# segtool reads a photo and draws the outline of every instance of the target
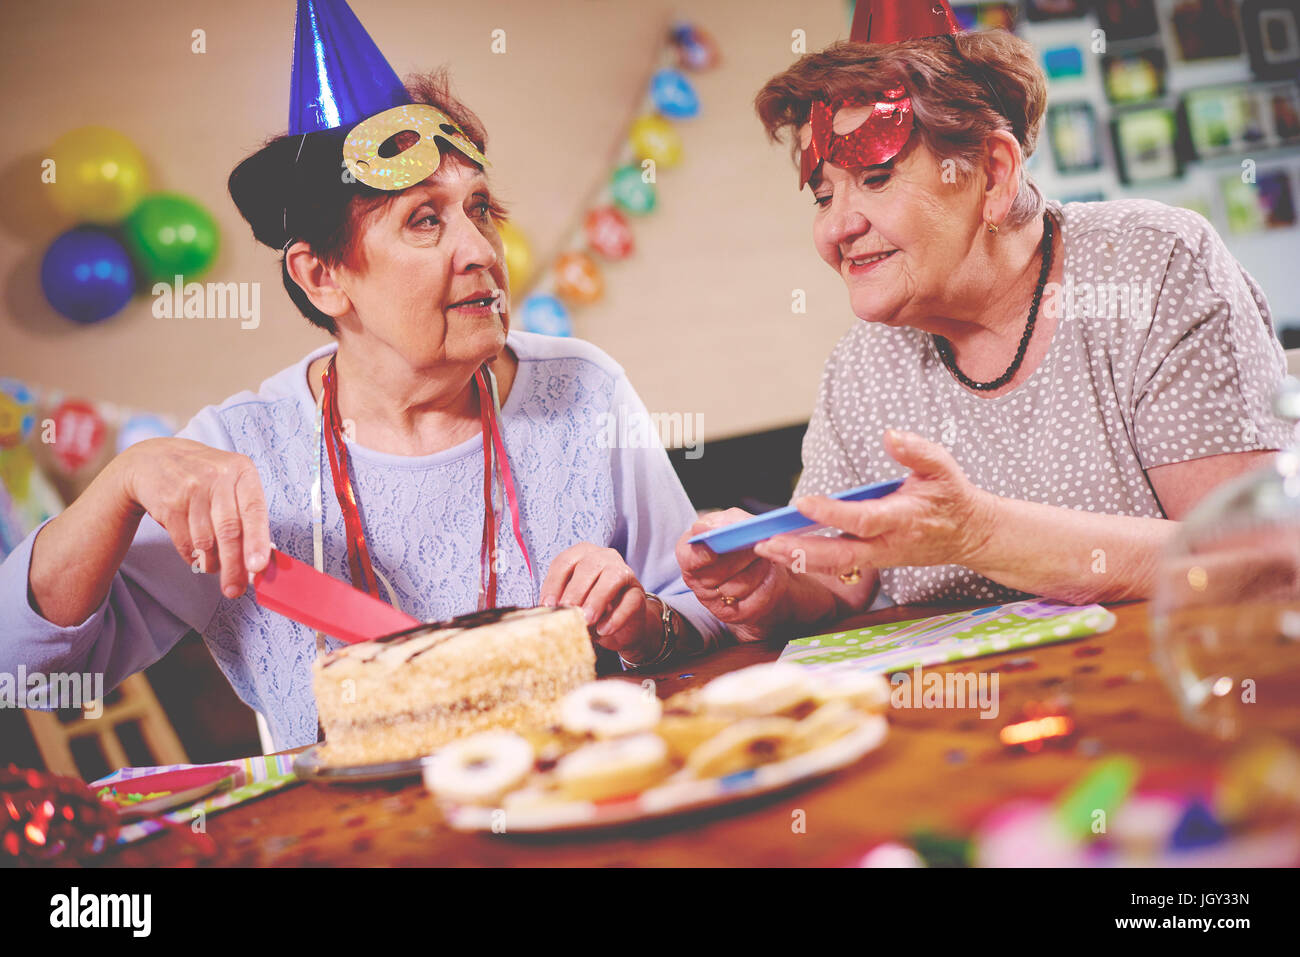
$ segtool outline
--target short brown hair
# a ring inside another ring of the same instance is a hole
[[[1047,98],[1046,79],[1028,42],[1000,29],[884,44],[863,44],[840,40],[819,53],[807,54],[785,71],[769,80],[756,96],[755,108],[770,138],[779,143],[784,130],[791,131],[791,152],[798,164],[798,129],[808,121],[812,99],[837,100],[904,86],[911,97],[915,126],[926,145],[936,155],[953,158],[961,176],[970,176],[981,161],[988,134],[1005,129],[1015,136],[1025,160],[1034,152]],[[1042,215],[1043,195],[1022,170],[1022,186],[1007,216],[1006,225],[1022,225]]]
[[[392,202],[402,191],[376,190],[344,174],[342,146],[349,129],[273,137],[234,169],[228,183],[230,194],[258,241],[281,252],[282,282],[292,301],[309,321],[335,335],[338,331],[333,318],[319,311],[289,274],[283,254],[290,240],[306,241],[318,257],[329,266],[351,261],[360,225],[368,215]],[[407,77],[404,84],[414,103],[430,105],[447,114],[482,152],[486,150],[487,136],[480,118],[451,92],[450,73],[445,67],[431,72]],[[504,214],[498,206],[493,213]]]

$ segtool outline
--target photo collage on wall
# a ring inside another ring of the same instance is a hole
[[[953,3],[954,14],[964,29],[1006,28],[1031,36],[1049,81],[1049,103],[1042,136],[1058,179],[1056,191],[1064,202],[1116,198],[1105,185],[1098,185],[1098,174],[1112,173],[1119,188],[1167,190],[1170,185],[1188,184],[1178,203],[1208,216],[1217,205],[1229,233],[1245,234],[1295,226],[1300,176],[1300,3],[1295,0],[1024,0],[1020,3]],[[1090,61],[1099,81],[1100,95],[1086,81]],[[1185,178],[1193,167],[1204,172],[1195,182]],[[1072,176],[1078,179],[1079,190],[1067,189]]]

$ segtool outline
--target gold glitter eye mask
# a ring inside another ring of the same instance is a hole
[[[442,155],[437,142],[441,140],[481,166],[486,167],[489,161],[451,118],[434,107],[422,103],[395,107],[368,118],[357,124],[348,135],[343,148],[343,156],[346,167],[358,181],[377,189],[392,191],[405,189],[424,180],[438,169]],[[380,156],[380,147],[397,134],[410,131],[418,136],[417,142],[392,156]]]

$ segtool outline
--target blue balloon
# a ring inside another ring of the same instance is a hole
[[[665,117],[677,119],[685,119],[695,117],[699,111],[699,99],[688,79],[678,70],[667,68],[654,73],[651,85],[651,97],[656,109]]]
[[[46,252],[41,267],[41,281],[43,290],[52,307],[62,315],[81,323],[94,323],[113,315],[125,306],[134,292],[135,278],[131,261],[123,245],[109,233],[94,228],[77,227],[59,236]]]
[[[522,304],[521,309],[523,325],[527,331],[546,335],[566,337],[572,335],[572,328],[568,311],[557,297],[544,294],[534,294],[527,297]]]
[[[171,436],[175,433],[170,425],[158,416],[147,413],[138,413],[131,416],[120,428],[117,438],[116,446],[119,453],[132,445],[150,438]]]

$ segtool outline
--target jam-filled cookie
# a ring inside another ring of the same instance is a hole
[[[562,758],[552,772],[559,791],[572,800],[598,800],[638,793],[662,781],[672,770],[665,741],[654,733],[643,733],[590,743]]]
[[[814,698],[814,683],[808,672],[801,666],[778,661],[750,666],[715,678],[702,691],[700,702],[709,714],[741,718],[771,716],[791,712]]]
[[[723,776],[781,760],[793,753],[796,747],[798,723],[791,719],[779,717],[746,718],[735,722],[693,750],[686,761],[686,770],[695,777],[703,778]]]
[[[460,803],[485,804],[495,803],[502,795],[520,785],[534,768],[535,754],[529,742],[518,733],[497,730],[478,733],[451,743],[440,749],[430,762],[425,777],[428,787],[439,798]]]
[[[654,693],[637,684],[617,679],[607,679],[582,685],[565,696],[560,703],[559,713],[561,726],[571,734],[590,734],[602,739],[652,731],[662,715],[662,704]]]

